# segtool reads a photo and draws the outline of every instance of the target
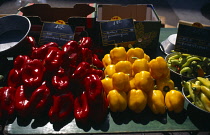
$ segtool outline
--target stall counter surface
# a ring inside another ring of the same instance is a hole
[[[210,134],[210,116],[197,111],[185,101],[184,111],[180,114],[167,113],[166,115],[157,116],[146,111],[140,115],[131,114],[130,112],[126,111],[122,113],[109,113],[105,122],[100,125],[94,127],[84,128],[79,128],[74,119],[70,122],[56,125],[56,124],[52,125],[52,124],[48,122],[43,118],[36,120],[29,121],[16,119],[11,124],[6,124],[4,128],[2,126],[2,133],[5,134],[102,134],[154,134],[173,134],[175,133],[187,135],[190,134]],[[160,45],[169,35],[177,33],[177,28],[161,28],[159,41]],[[164,51],[163,53],[159,47],[157,50],[157,56],[165,57]]]

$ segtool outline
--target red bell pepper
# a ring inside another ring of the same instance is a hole
[[[92,61],[93,65],[100,69],[104,68],[104,66],[102,62],[98,57],[98,55],[94,54],[93,53]]]
[[[89,74],[90,74],[91,69],[90,68],[90,64],[87,62],[81,62],[77,67],[74,72],[71,76],[72,79],[81,80],[82,80]]]
[[[35,117],[40,115],[48,108],[50,101],[51,96],[50,93],[50,89],[47,87],[45,81],[43,84],[32,92],[25,89],[23,85],[22,85],[16,90],[15,99],[15,107],[19,115],[19,116],[24,117]]]
[[[32,59],[39,59],[43,60],[47,54],[48,53],[48,49],[52,47],[58,47],[58,44],[54,42],[50,42],[48,43],[43,45],[39,47],[33,49],[31,56]]]
[[[84,82],[85,92],[86,90],[88,100],[90,104],[93,104],[99,102],[102,98],[103,100],[103,86],[101,81],[98,75],[92,74],[88,75],[86,78],[85,76]]]
[[[43,84],[34,91],[33,92],[30,97],[29,106],[29,110],[30,110],[33,117],[36,117],[42,114],[45,110],[49,109],[51,99],[51,95],[50,90],[47,86],[45,82],[43,82]]]
[[[81,56],[81,61],[87,62],[91,64],[92,64],[92,51],[88,48],[81,48],[81,52],[80,50]]]
[[[28,117],[30,113],[29,108],[29,102],[30,94],[27,92],[25,90],[23,85],[22,85],[18,87],[15,94],[15,108],[19,116],[25,118],[23,117]]]
[[[74,53],[78,52],[79,46],[77,42],[77,41],[72,40],[70,41],[69,41],[65,44],[62,46],[62,51],[69,56],[70,55],[73,53]]]
[[[103,70],[94,68],[95,67],[92,67],[90,73],[93,74],[98,75],[101,81],[104,77],[104,73]]]
[[[49,111],[48,115],[51,123],[61,122],[65,120],[66,120],[71,117],[71,113],[73,113],[74,101],[74,97],[72,93],[70,92],[68,93],[67,93],[59,95],[55,95],[51,96],[53,97],[53,103]]]
[[[56,76],[55,74],[52,78],[52,85],[57,91],[58,92],[62,92],[68,89],[69,87],[70,82],[69,82],[70,80],[68,76],[68,75],[63,68],[60,68],[56,74]]]
[[[19,87],[22,83],[22,70],[25,65],[26,62],[30,60],[28,56],[24,55],[18,55],[15,59],[13,63],[14,67],[15,68],[11,69],[9,73],[7,82],[8,86],[14,87],[15,88]]]
[[[63,53],[64,55],[63,51],[59,50],[59,48],[55,47],[51,47],[51,49],[50,47],[46,56],[43,61],[43,63],[47,71],[57,71],[62,64],[63,62]]]
[[[40,60],[36,59],[28,61],[25,64],[25,65],[22,70],[22,78],[24,86],[24,87],[31,88],[36,88],[40,86],[41,85],[43,81],[43,77],[45,72],[45,68]]]
[[[79,46],[82,48],[91,48],[93,46],[93,42],[91,38],[89,37],[82,37],[79,41]]]
[[[4,121],[5,123],[5,121],[10,119],[14,117],[15,111],[15,95],[16,89],[12,87],[4,87],[0,88],[0,121]]]
[[[87,96],[85,90],[81,95],[75,98],[74,105],[74,115],[76,122],[78,122],[80,124],[86,125],[88,123],[90,114],[90,110],[88,101]]]

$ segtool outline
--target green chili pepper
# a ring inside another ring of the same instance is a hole
[[[189,92],[190,97],[194,103],[195,101],[195,95],[193,89],[192,91],[192,86],[191,82],[189,82],[183,81],[182,84],[183,87],[185,92],[187,92],[185,91]]]
[[[192,70],[190,67],[185,67],[181,69],[180,74],[184,76],[191,77],[192,75],[191,76]]]
[[[197,57],[192,57],[188,59],[187,60],[182,66],[182,68],[189,66],[192,61],[201,61],[201,59]]]
[[[206,110],[202,102],[201,103],[200,95],[201,94],[195,96],[195,100],[194,104],[198,107],[202,109]]]
[[[205,78],[201,77],[197,77],[197,81],[198,80],[204,85],[209,88],[210,88],[210,81]]]
[[[200,96],[201,101],[203,104],[206,110],[210,112],[210,101],[207,96],[203,93],[201,93],[201,98]]]

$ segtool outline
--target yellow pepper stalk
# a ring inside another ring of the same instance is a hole
[[[123,112],[127,107],[127,94],[123,91],[112,90],[108,93],[107,97],[109,104],[110,110],[113,112]]]
[[[139,73],[135,74],[134,79],[135,77],[135,87],[138,89],[140,89],[147,93],[148,92],[154,89],[154,80],[151,75],[150,72],[146,71],[142,71]]]
[[[129,75],[122,72],[117,72],[119,73],[114,73],[112,77],[113,88],[119,91],[121,91],[128,92],[130,89],[130,82]]]
[[[132,65],[132,69],[134,73],[135,74],[136,74],[142,71],[149,71],[149,67],[148,62],[146,59],[142,58],[143,59],[136,59]]]
[[[126,51],[124,47],[117,47],[113,48],[110,52],[110,57],[113,65],[114,64],[115,64],[120,61],[124,61],[127,60],[127,55]]]
[[[125,72],[123,73],[127,74],[131,75],[132,73],[132,65],[130,61],[119,61],[119,62],[115,64],[115,68],[116,72]]]
[[[149,63],[150,70],[151,74],[154,79],[159,79],[169,77],[170,73],[170,69],[168,67],[167,63],[163,57],[159,56],[157,57],[155,58],[157,59],[152,59]]]
[[[133,89],[129,91],[128,96],[128,105],[129,109],[136,113],[139,113],[143,111],[147,104],[147,94],[143,91],[139,89]]]
[[[115,65],[111,64],[112,65],[108,65],[104,70],[104,75],[109,77],[113,77],[112,76],[115,72],[116,74]]]
[[[165,103],[164,96],[161,90],[153,90],[149,92],[148,95],[148,102],[147,102],[149,107],[154,114],[164,114],[166,112],[166,108]]]
[[[156,82],[157,89],[162,91],[165,96],[166,93],[167,92],[174,89],[175,88],[174,85],[174,81],[172,79],[168,78],[160,78],[162,79],[157,79]]]
[[[109,91],[113,90],[113,87],[112,78],[108,77],[105,77],[105,78],[101,80],[105,93],[108,95]]]
[[[169,111],[174,111],[175,113],[179,113],[183,110],[184,106],[184,101],[185,101],[184,97],[180,91],[174,90],[170,90],[170,91],[166,93],[165,98],[165,102],[166,106]]]
[[[127,52],[127,60],[131,62],[132,64],[136,59],[135,58],[139,58],[138,59],[144,58],[144,50],[141,48],[135,47],[137,48],[130,48]],[[132,57],[136,57],[134,58]]]
[[[102,60],[102,62],[105,68],[112,63],[111,61],[110,54],[105,54]]]

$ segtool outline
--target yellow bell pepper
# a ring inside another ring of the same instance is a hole
[[[114,73],[112,77],[113,88],[119,91],[121,91],[128,92],[130,89],[130,82],[129,75],[122,72],[117,72],[119,73]]]
[[[110,57],[113,65],[114,64],[115,64],[120,61],[124,61],[127,60],[127,55],[126,51],[124,47],[117,47],[113,48],[110,52]]]
[[[116,74],[115,65],[111,64],[112,65],[108,65],[104,70],[104,75],[110,77],[110,79],[115,72]]]
[[[150,59],[150,56],[144,53],[144,57],[149,63]]]
[[[136,59],[135,58],[139,58],[138,59],[144,58],[144,50],[141,48],[135,47],[137,48],[130,48],[127,52],[127,60],[131,62],[132,64]],[[132,57],[136,57],[134,58]]]
[[[113,112],[124,112],[122,111],[126,110],[127,106],[127,94],[124,92],[122,91],[112,90],[108,93],[107,97],[109,104],[110,110]]]
[[[168,67],[167,63],[163,57],[159,56],[157,57],[155,58],[157,59],[152,59],[149,63],[150,70],[151,74],[154,79],[159,79],[169,77],[170,73],[170,71]]]
[[[135,84],[135,78],[134,77],[130,77],[130,82],[129,80],[130,84],[130,89],[136,89]]]
[[[134,73],[135,74],[136,74],[142,71],[149,71],[149,67],[148,62],[146,59],[142,58],[143,59],[136,59],[132,65],[132,69]]]
[[[132,65],[130,61],[119,61],[119,62],[115,64],[115,68],[116,72],[125,72],[123,73],[127,74],[131,75],[132,73]]]
[[[113,90],[113,87],[112,78],[108,77],[105,77],[105,78],[101,80],[105,93],[108,95],[109,91]]]
[[[174,89],[174,81],[169,78],[160,78],[162,79],[157,79],[156,82],[157,89],[162,91],[165,96],[166,93],[167,92]]]
[[[138,113],[142,112],[145,108],[147,104],[147,94],[143,91],[139,89],[133,89],[129,91],[128,96],[128,108],[133,111],[133,112]]]
[[[154,80],[151,75],[150,72],[146,71],[142,71],[139,73],[135,74],[134,79],[135,77],[135,87],[138,89],[140,89],[147,93],[148,92],[154,89],[154,84],[155,86]]]
[[[111,61],[110,54],[105,54],[102,60],[102,62],[105,68],[112,63]]]
[[[170,90],[170,91],[166,93],[165,98],[165,102],[166,106],[169,111],[174,111],[175,113],[179,113],[183,110],[184,106],[184,101],[185,101],[184,97],[180,91],[174,90]]]
[[[161,90],[153,90],[149,92],[148,95],[148,102],[147,102],[149,107],[154,114],[164,114],[166,112],[166,108],[165,103],[164,96]]]

